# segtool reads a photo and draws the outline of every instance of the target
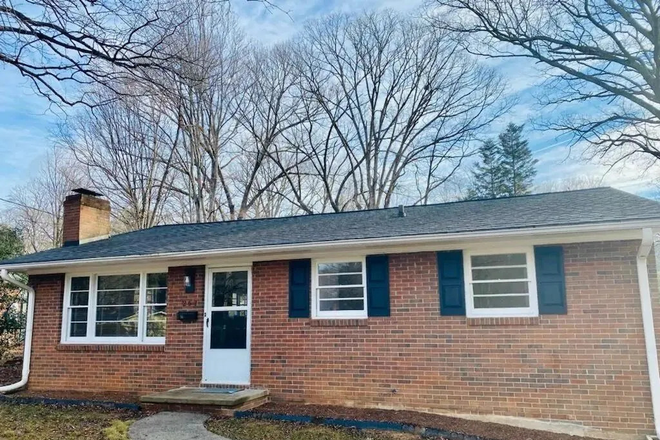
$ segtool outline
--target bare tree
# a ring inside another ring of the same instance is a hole
[[[188,221],[214,221],[223,218],[228,211],[231,215],[234,200],[226,170],[237,156],[228,152],[239,131],[236,115],[242,99],[242,61],[247,52],[245,38],[232,15],[224,8],[217,8],[200,0],[196,15],[179,31],[173,44],[185,49],[188,56],[162,90],[170,110],[169,117],[182,130],[182,143],[172,164],[178,172],[172,190],[180,194],[180,200],[187,204],[185,211],[189,213]]]
[[[76,86],[97,83],[113,89],[117,80],[123,80],[127,77],[144,79],[149,70],[170,68],[182,54],[169,44],[172,35],[196,13],[194,3],[177,0],[33,0],[26,2],[11,0],[0,0],[0,63],[14,67],[24,76],[30,79],[39,93],[58,103],[74,104],[82,102],[88,103],[86,94]],[[260,2],[273,9],[278,9],[274,3],[266,0]]]
[[[170,124],[157,98],[147,95],[140,97],[128,97],[139,93],[129,93],[120,100],[107,100],[102,89],[96,99],[107,103],[84,110],[67,122],[60,132],[59,142],[68,148],[84,170],[92,186],[108,196],[114,206],[113,215],[121,231],[149,228],[162,222],[173,179],[172,161],[179,142],[180,130]]]
[[[548,181],[542,182],[534,186],[534,193],[556,192],[595,188],[603,186],[603,178],[595,175],[577,175],[579,176],[566,177]]]
[[[295,63],[295,57],[291,45],[286,44],[267,49],[255,48],[245,63],[245,88],[241,92],[244,98],[238,109],[237,118],[243,133],[238,142],[238,160],[241,165],[241,175],[234,179],[236,193],[239,197],[239,206],[229,206],[232,218],[243,218],[255,207],[255,215],[274,214],[282,208],[289,186],[282,183],[298,167],[298,161],[289,152],[287,141],[287,133],[306,122],[310,122],[309,116],[304,107],[304,99],[300,86],[300,79]]]
[[[35,252],[60,246],[62,241],[63,201],[71,189],[81,186],[87,186],[85,179],[72,159],[62,150],[55,148],[48,153],[34,177],[11,191],[9,198],[12,203],[5,214],[7,221],[20,231],[27,252]]]
[[[321,181],[329,207],[333,211],[385,207],[390,206],[395,198],[405,192],[404,179],[415,169],[417,181],[423,181],[423,191],[416,203],[427,203],[437,188],[458,168],[463,158],[471,152],[470,143],[502,110],[502,83],[494,72],[476,64],[471,58],[458,51],[459,47],[445,32],[432,29],[424,23],[386,11],[353,16],[337,15],[307,26],[296,47],[302,87],[307,101],[308,119],[290,139],[312,169],[312,175]]]
[[[84,0],[38,0],[27,2],[16,2],[12,0],[0,0],[0,62],[15,67],[24,76],[30,79],[39,93],[58,103],[74,104],[86,101],[86,95],[71,91],[71,86],[99,83],[111,87],[116,79],[125,75],[139,75],[141,70],[164,66],[174,55],[165,44],[166,39],[183,19],[175,1],[167,0],[112,0],[100,2]]]
[[[576,141],[584,140],[589,143],[591,156],[622,158],[639,153],[655,159],[660,158],[660,39],[660,3],[646,1],[585,0],[434,0],[431,4],[444,6],[432,19],[438,27],[461,32],[472,51],[495,57],[520,57],[529,58],[545,66],[549,78],[543,103],[552,105],[582,102],[589,103],[591,111],[580,114],[566,113],[549,124],[551,128],[571,133]]]

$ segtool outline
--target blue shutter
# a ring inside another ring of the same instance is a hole
[[[367,290],[368,312],[368,316],[373,317],[377,317],[390,316],[389,270],[389,259],[387,255],[375,255],[366,257]]]
[[[445,251],[437,253],[438,276],[439,280],[440,310],[440,314],[444,316],[466,316],[465,299],[465,294],[463,270],[463,254],[461,250],[456,251]]]
[[[289,263],[289,318],[310,318],[310,301],[311,279],[311,260],[306,259],[304,260],[291,260]]]
[[[535,248],[535,262],[539,310],[539,314],[567,314],[567,309],[565,279],[564,269],[563,250],[561,246],[541,246]]]

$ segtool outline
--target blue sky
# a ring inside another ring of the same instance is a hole
[[[12,68],[0,66],[0,197],[6,196],[12,187],[20,183],[26,176],[30,176],[47,150],[50,144],[49,136],[58,119],[46,100],[34,94],[28,80],[24,78]]]
[[[14,69],[0,66],[0,198],[5,197],[15,185],[34,174],[51,144],[50,134],[54,129],[59,117],[46,100],[34,94],[28,81],[20,76]],[[256,2],[241,0],[232,0],[232,8],[249,37],[266,44],[282,41],[294,35],[304,24],[306,20],[317,18],[332,12],[359,12],[364,9],[379,8],[390,8],[414,14],[422,4],[423,0],[293,0],[273,0],[286,14],[280,11],[267,9]],[[640,176],[638,168],[630,163],[606,174],[607,167],[578,161],[570,157],[567,144],[556,137],[556,133],[528,130],[527,134],[534,154],[539,160],[537,181],[541,182],[580,175],[603,176],[603,184],[615,186],[632,192],[645,193],[651,178],[650,174]],[[527,60],[488,60],[509,81],[509,92],[517,98],[518,103],[504,119],[491,129],[496,134],[507,122],[529,122],[536,118],[543,118],[546,110],[538,106],[535,97],[540,91],[542,78],[533,64]]]

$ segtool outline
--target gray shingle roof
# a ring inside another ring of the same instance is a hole
[[[406,218],[398,217],[398,208],[278,218],[195,224],[168,225],[117,235],[107,239],[77,246],[54,249],[0,262],[0,266],[11,264],[26,264],[108,257],[143,256],[170,253],[308,243],[328,241],[455,233],[616,222],[660,219],[660,203],[611,188],[594,189],[533,195],[510,198],[406,207]]]

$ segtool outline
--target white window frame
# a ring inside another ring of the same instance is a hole
[[[146,337],[146,323],[147,319],[146,312],[147,274],[162,273],[168,273],[168,268],[150,268],[146,270],[130,270],[76,273],[67,273],[65,277],[65,284],[62,314],[61,344],[88,344],[107,345],[111,344],[134,345],[165,345],[165,337]],[[112,276],[115,275],[140,275],[138,311],[138,337],[95,337],[98,276]],[[87,337],[69,337],[70,319],[69,311],[71,295],[71,280],[78,277],[90,277],[87,325]],[[170,286],[168,282],[168,304]]]
[[[533,246],[526,246],[524,247],[514,247],[479,249],[478,248],[463,250],[464,266],[464,277],[466,297],[466,317],[535,317],[539,316],[534,250]],[[529,307],[521,308],[501,308],[475,309],[474,302],[471,257],[476,256],[502,254],[522,254],[526,254],[527,268],[527,280],[511,280],[514,281],[527,281],[529,288]]]
[[[368,317],[366,264],[366,257],[362,255],[360,256],[347,256],[338,258],[326,259],[312,259],[312,319],[365,319]],[[362,266],[362,282],[364,302],[363,300],[364,307],[363,310],[355,311],[320,311],[319,302],[318,264],[331,263],[349,263],[351,262],[361,262]]]

